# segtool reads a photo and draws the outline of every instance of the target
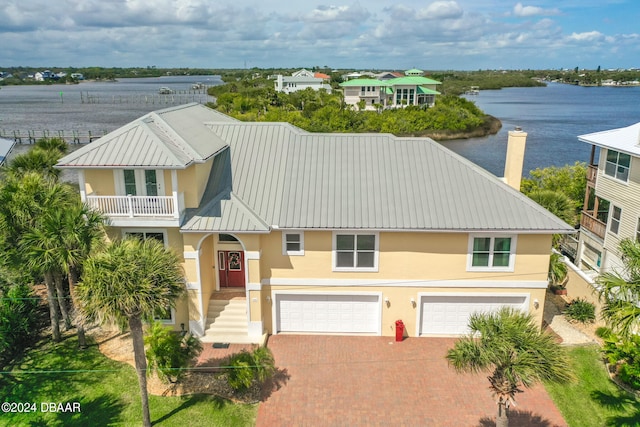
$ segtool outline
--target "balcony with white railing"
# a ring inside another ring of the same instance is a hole
[[[86,203],[92,208],[102,213],[111,219],[112,223],[116,222],[122,225],[132,222],[137,222],[142,220],[174,223],[178,224],[184,212],[184,192],[173,196],[106,196],[90,194],[86,195]]]

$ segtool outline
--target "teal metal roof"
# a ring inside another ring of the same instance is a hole
[[[362,86],[387,86],[387,81],[382,81],[374,79],[353,79],[339,84],[343,87]]]
[[[431,79],[425,77],[415,76],[405,76],[407,77],[402,77],[394,79],[387,80],[386,83],[393,86],[398,85],[434,85],[441,84],[441,82]]]
[[[439,95],[440,93],[438,91],[420,86],[418,86],[417,89],[417,93],[420,94],[428,94]]]

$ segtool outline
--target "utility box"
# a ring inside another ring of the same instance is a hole
[[[396,337],[395,342],[399,342],[403,341],[404,336],[405,326],[402,320],[398,320],[395,322],[396,332]]]

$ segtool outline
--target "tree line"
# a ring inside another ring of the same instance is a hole
[[[374,105],[376,110],[364,110],[364,105],[353,106],[345,104],[341,91],[314,90],[310,88],[288,94],[275,91],[272,80],[255,78],[233,81],[222,85],[209,88],[209,94],[217,98],[211,106],[226,114],[243,121],[287,122],[310,132],[358,132],[391,133],[398,136],[426,136],[434,132],[451,131],[466,132],[480,128],[487,122],[487,116],[471,101],[452,95],[438,96],[434,106],[408,106],[404,108],[386,109],[381,105]]]

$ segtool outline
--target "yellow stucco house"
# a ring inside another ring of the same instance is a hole
[[[164,319],[176,329],[185,328],[211,342],[259,342],[264,334],[311,333],[393,335],[397,319],[405,323],[407,336],[454,335],[465,333],[469,313],[508,305],[532,313],[541,324],[552,234],[573,232],[572,228],[491,174],[428,138],[399,138],[386,134],[313,134],[284,123],[243,123],[196,103],[147,114],[59,160],[58,167],[78,172],[81,199],[110,217],[109,237],[116,238],[130,234],[160,239],[183,257],[187,294]]]

